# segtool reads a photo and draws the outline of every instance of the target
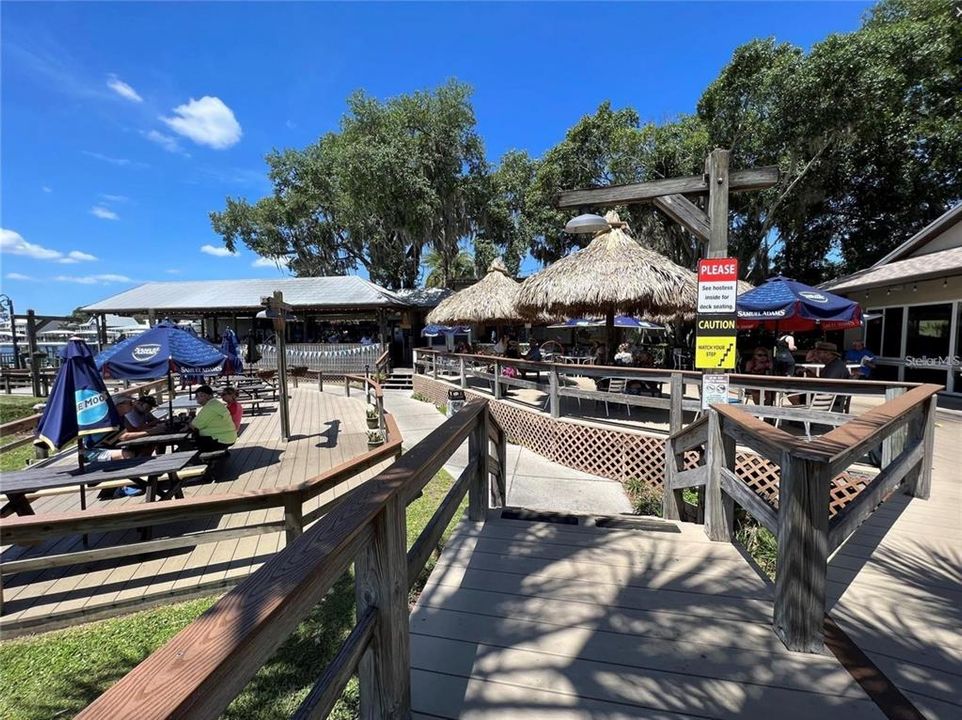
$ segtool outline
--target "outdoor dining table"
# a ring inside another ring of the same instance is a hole
[[[593,358],[590,356],[581,356],[561,355],[556,357],[564,364],[590,364]]]
[[[31,515],[35,513],[26,495],[41,490],[79,485],[82,509],[87,509],[84,487],[115,480],[129,480],[146,491],[145,502],[152,502],[159,497],[163,500],[175,497],[182,498],[183,494],[177,473],[195,460],[198,454],[196,449],[157,456],[127,459],[118,461],[89,463],[83,470],[72,466],[44,466],[0,475],[0,493],[6,495],[9,504],[0,510],[0,515],[6,515],[8,507],[19,515]],[[158,485],[162,476],[167,476],[169,487],[158,494]]]
[[[118,442],[116,443],[117,447],[133,450],[146,447],[155,447],[159,448],[174,447],[181,445],[189,441],[192,435],[191,433],[185,430],[164,433],[152,434],[136,438]]]
[[[823,365],[819,363],[799,363],[795,365],[796,370],[801,369],[804,376],[817,377]],[[850,374],[862,367],[860,363],[846,363],[846,366]]]

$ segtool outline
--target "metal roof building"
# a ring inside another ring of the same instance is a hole
[[[262,310],[261,298],[269,296],[275,291],[283,291],[285,301],[300,311],[320,314],[411,307],[411,302],[371,282],[355,276],[330,276],[324,277],[196,281],[150,282],[84,307],[85,311],[94,313],[137,314],[165,314],[183,316],[242,315]]]

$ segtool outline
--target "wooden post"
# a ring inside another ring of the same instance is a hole
[[[300,496],[284,496],[285,527],[286,535],[286,545],[289,546],[303,533],[303,519],[302,502]]]
[[[670,382],[670,401],[669,432],[672,434],[682,429],[683,423],[683,409],[684,384],[682,375],[677,372],[672,372]]]
[[[318,388],[319,392],[324,392],[324,382],[323,369],[318,371]]]
[[[507,448],[507,440],[505,430],[495,422],[497,429],[497,435],[496,448],[499,467],[497,481],[501,497],[503,507],[507,505],[507,460],[506,456]],[[489,405],[488,414],[490,422],[494,422]]]
[[[378,429],[384,434],[386,427],[384,416],[384,406],[383,395],[378,395],[376,398],[376,403],[378,419]]]
[[[826,581],[828,546],[829,494],[830,481],[823,465],[814,461],[793,457],[789,451],[782,454],[779,494],[777,571],[774,608],[774,629],[787,648],[793,651],[819,653],[824,650],[823,627],[826,605]]]
[[[679,471],[679,461],[675,451],[673,442],[670,438],[665,444],[665,466],[666,470],[663,485],[662,512],[664,520],[681,520],[682,491],[673,489],[674,480]]]
[[[500,362],[496,359],[494,362],[494,370],[493,391],[494,399],[500,399],[501,395],[501,381],[500,383],[501,371]]]
[[[487,412],[480,414],[477,422],[469,436],[469,463],[476,461],[478,465],[477,470],[468,490],[469,501],[468,512],[469,519],[473,521],[481,521],[485,519],[488,507],[490,491],[489,486],[490,479],[489,475],[487,427]]]
[[[346,374],[344,378],[345,388],[345,396],[349,398],[350,396],[350,380],[349,378]]]
[[[923,451],[920,463],[916,470],[909,474],[906,481],[906,493],[911,496],[922,499],[930,498],[932,469],[934,462],[934,430],[937,407],[937,396],[933,395],[926,404],[923,414],[916,432],[916,436],[923,446]]]
[[[551,417],[556,418],[560,417],[560,398],[559,391],[560,379],[557,367],[553,363],[549,370],[549,404]]]
[[[29,308],[27,311],[26,331],[30,361],[30,368],[32,391],[33,396],[37,397],[41,396],[40,370],[39,365],[35,311]],[[15,332],[15,323],[14,325],[14,334]]]
[[[433,379],[436,380],[438,379],[438,357],[437,352],[431,355],[432,361],[432,371]]]
[[[460,386],[463,389],[467,388],[466,375],[466,365],[465,361],[463,357],[459,358]]]
[[[908,433],[908,427],[903,427],[890,435],[882,442],[881,457],[881,468],[883,469],[889,465],[904,449]],[[891,387],[886,389],[885,394],[885,401],[890,402],[906,392],[905,387]]]
[[[721,468],[734,470],[735,462],[735,441],[723,434],[720,417],[716,411],[709,409],[708,440],[706,444],[706,465],[708,473],[705,491],[705,532],[711,541],[730,542],[734,528],[734,500],[721,488]]]
[[[365,720],[400,720],[410,716],[410,649],[406,549],[405,509],[396,492],[372,522],[372,540],[362,548],[355,560],[355,573],[357,616],[361,617],[371,608],[376,608],[378,617],[371,643],[358,665],[360,693],[360,719]]]
[[[709,258],[728,257],[729,201],[729,150],[716,148],[710,154],[706,160],[705,171],[708,178],[708,214],[710,229],[710,236],[707,251],[705,256]]]

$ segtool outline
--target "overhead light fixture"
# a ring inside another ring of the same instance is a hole
[[[943,288],[946,288],[947,286],[947,278],[944,278],[943,281]]]
[[[596,214],[586,213],[571,219],[565,226],[564,231],[571,234],[592,234],[609,230],[611,225],[602,217]]]
[[[913,283],[912,291],[915,292],[917,292],[917,283]]]

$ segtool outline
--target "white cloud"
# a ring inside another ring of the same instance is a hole
[[[95,206],[91,208],[90,213],[96,217],[107,220],[119,220],[119,215],[115,212],[107,208],[100,206]]]
[[[51,193],[53,192],[51,188],[48,186],[42,186],[42,191],[45,193]]]
[[[81,152],[87,156],[107,163],[119,166],[126,166],[131,164],[131,160],[124,158],[117,158],[109,156],[96,152],[84,150]]]
[[[96,261],[97,257],[91,254],[79,251],[71,251],[64,257],[58,259],[57,262],[63,264],[75,264],[81,262],[92,261]]]
[[[165,271],[167,274],[176,275],[181,274],[181,270],[176,268],[166,269]]]
[[[138,103],[143,102],[143,98],[128,84],[119,79],[116,75],[109,75],[106,86],[122,97],[133,102]]]
[[[107,194],[101,194],[100,198],[106,202],[111,203],[122,203],[127,202],[129,198],[123,195]]]
[[[266,267],[279,268],[286,268],[289,264],[292,258],[283,256],[277,258],[259,257],[251,263],[251,267],[258,268]]]
[[[11,280],[28,281],[32,281],[33,279],[32,277],[19,273],[11,272],[6,274],[5,278]]]
[[[154,129],[143,133],[144,137],[150,141],[162,147],[165,151],[190,157],[190,156],[180,145],[176,138],[162,133]]]
[[[191,98],[189,102],[173,109],[174,117],[160,117],[160,120],[176,133],[186,136],[197,144],[209,146],[214,149],[225,149],[237,143],[242,135],[242,128],[236,119],[232,110],[217,97],[205,96],[197,100]]]
[[[229,257],[234,256],[237,254],[230,251],[228,248],[215,246],[209,244],[201,245],[200,252],[217,257]]]
[[[43,247],[26,241],[19,233],[11,230],[0,228],[0,250],[4,253],[29,257],[42,260],[50,260],[57,259],[63,256],[62,252]]]
[[[114,274],[96,274],[98,275],[78,276],[72,276],[60,275],[53,278],[56,282],[66,282],[91,285],[96,284],[127,283],[134,282],[132,279],[124,275]]]

